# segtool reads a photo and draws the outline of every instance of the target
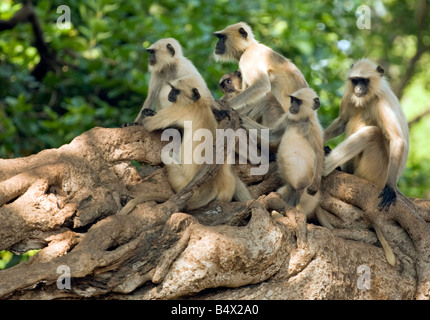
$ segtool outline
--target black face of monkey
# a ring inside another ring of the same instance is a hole
[[[227,36],[223,34],[219,33],[215,33],[214,35],[219,39],[216,45],[215,52],[217,54],[224,54],[226,50],[226,46],[225,42],[227,38]]]
[[[177,97],[180,93],[180,90],[177,89],[172,86],[172,88],[170,92],[169,93],[168,97],[168,101],[172,102],[176,102],[177,98]]]
[[[150,55],[148,61],[149,65],[151,65],[151,66],[156,64],[156,57],[155,50],[151,49],[146,49],[146,51],[150,53]]]
[[[231,78],[230,77],[225,79],[221,82],[220,82],[219,86],[222,90],[223,92],[228,93],[235,92],[235,88]]]
[[[240,85],[242,81],[242,77],[240,71],[237,70],[232,73],[224,75],[221,79],[220,83],[219,84],[219,88],[225,93],[232,93],[237,91],[240,90]]]
[[[178,100],[177,99],[178,96],[181,92],[182,91],[178,89],[172,86],[171,85],[171,90],[168,95],[168,101],[174,103]],[[191,91],[191,100],[194,102],[198,101],[201,97],[201,96],[197,88],[193,88]]]
[[[368,78],[356,77],[352,78],[350,78],[352,84],[354,93],[357,97],[362,97],[366,95],[367,94],[370,81]]]
[[[289,96],[291,97],[291,104],[289,110],[291,114],[298,114],[300,110],[300,107],[303,101],[293,96]]]

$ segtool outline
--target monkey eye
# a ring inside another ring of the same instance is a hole
[[[369,79],[365,78],[361,81],[366,85],[368,85],[370,81]]]
[[[358,85],[358,79],[354,78],[352,78],[351,81],[354,86]]]
[[[232,81],[230,79],[227,79],[226,81],[229,85]]]

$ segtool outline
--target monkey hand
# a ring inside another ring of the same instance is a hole
[[[312,196],[313,196],[318,192],[319,188],[319,184],[317,183],[312,183],[307,189],[307,193]]]
[[[395,205],[396,203],[397,195],[395,190],[387,184],[386,184],[383,190],[378,197],[378,198],[382,198],[382,199],[378,205],[379,210],[381,211],[385,209],[385,211],[388,211],[391,204]]]
[[[157,113],[153,110],[148,108],[146,108],[141,111],[141,119],[142,119],[146,117],[154,116]]]
[[[276,161],[277,157],[276,159],[276,153],[269,153],[269,162],[271,162]]]
[[[332,149],[328,146],[324,146],[324,155],[327,156],[331,153]]]
[[[218,110],[212,109],[213,113],[217,121],[221,121],[222,120],[226,117],[228,117],[229,121],[230,119],[231,121],[230,112],[229,110]]]

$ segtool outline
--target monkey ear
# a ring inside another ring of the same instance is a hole
[[[192,100],[195,102],[199,100],[201,96],[197,88],[193,88],[192,90],[193,96],[192,95]]]
[[[350,69],[352,69],[354,67],[354,63],[350,65]]]
[[[240,35],[245,39],[247,38],[248,34],[245,30],[245,29],[241,27],[239,30]]]
[[[314,98],[314,104],[313,109],[316,110],[320,107],[320,101],[318,97]]]
[[[376,69],[378,73],[382,76],[384,75],[384,70],[379,64]]]
[[[235,70],[234,73],[237,77],[241,78],[242,76],[240,71],[239,70]]]
[[[166,45],[166,47],[170,53],[172,57],[175,55],[175,50],[171,44],[170,43]]]

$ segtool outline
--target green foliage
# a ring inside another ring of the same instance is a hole
[[[39,250],[31,250],[21,255],[15,255],[9,251],[3,250],[4,251],[0,251],[0,270],[7,268],[9,268],[21,262],[23,262],[28,261],[30,257],[34,256]]]
[[[40,83],[29,74],[41,59],[34,45],[34,36],[29,23],[20,23],[12,30],[0,32],[0,157],[7,158],[30,155],[44,149],[58,147],[94,126],[115,127],[134,119],[146,96],[149,80],[145,48],[160,38],[175,37],[183,46],[185,55],[196,65],[216,97],[221,96],[216,84],[222,75],[237,68],[237,64],[222,64],[215,61],[213,51],[216,41],[213,32],[238,21],[246,21],[252,26],[257,39],[293,60],[303,72],[310,85],[319,92],[322,107],[318,113],[324,128],[336,117],[343,92],[345,72],[354,60],[366,56],[384,65],[394,88],[398,86],[419,46],[430,44],[430,28],[428,24],[418,25],[420,12],[414,0],[400,1],[387,0],[367,1],[360,0],[307,2],[298,0],[284,1],[171,0],[151,1],[99,0],[81,1],[40,0],[36,2],[36,10],[46,41],[63,64],[59,70],[49,72]],[[426,138],[430,123],[427,117],[411,129],[411,150],[408,165],[400,185],[403,192],[411,196],[426,197],[430,186],[429,149]],[[429,95],[429,55],[426,51],[417,64],[412,79],[404,92],[402,103],[409,119],[428,107]],[[357,29],[357,8],[364,4],[373,9],[371,30]],[[0,19],[8,19],[22,6],[18,1],[4,0],[0,4]],[[71,8],[71,26],[67,29],[57,28],[57,20],[62,13],[57,13],[57,7],[65,4]]]

